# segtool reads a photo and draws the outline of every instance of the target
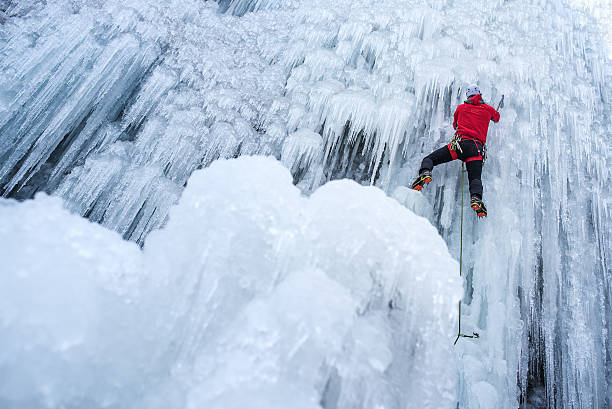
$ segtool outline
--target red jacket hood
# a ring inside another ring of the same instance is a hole
[[[482,100],[482,95],[478,94],[477,94],[468,98],[465,102],[466,103],[470,103],[474,105],[478,105],[484,102]]]

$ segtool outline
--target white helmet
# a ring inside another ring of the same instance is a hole
[[[466,97],[468,98],[474,95],[481,95],[481,92],[477,85],[472,85],[468,87],[466,93]]]

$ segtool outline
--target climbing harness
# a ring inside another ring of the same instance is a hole
[[[485,164],[487,155],[486,146],[486,144],[482,144],[481,142],[482,148],[482,149],[478,147],[478,142],[474,140],[474,143],[479,154],[481,156],[483,165]]]
[[[448,146],[451,151],[457,151],[463,155],[463,151],[459,143],[462,141],[462,135],[457,133],[456,132],[449,142]],[[474,143],[479,156],[482,158],[483,166],[485,162],[487,155],[486,144],[482,144],[480,141],[472,140]],[[456,156],[451,152],[451,155],[455,160]],[[465,161],[475,160],[472,158],[468,158]],[[478,143],[481,143],[482,147],[481,149],[478,145]]]
[[[460,234],[460,268],[459,272],[461,278],[462,274],[462,247],[463,225],[463,208],[464,202],[463,198],[464,194],[464,178],[465,166],[466,165],[462,164],[461,175],[461,211]],[[480,335],[476,332],[473,332],[472,335],[469,335],[461,333],[461,300],[459,301],[458,316],[458,331],[457,336],[454,342],[454,346],[460,337],[477,339]]]
[[[458,151],[461,153],[463,153],[462,149],[460,145],[461,139],[461,135],[456,132],[455,133],[450,142],[450,149],[453,150]]]

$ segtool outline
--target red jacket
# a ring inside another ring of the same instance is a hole
[[[463,136],[463,139],[471,139],[486,143],[486,138],[490,119],[497,123],[501,117],[497,110],[483,102],[481,95],[474,95],[463,104],[458,106],[454,114],[454,119],[453,126],[457,133]]]

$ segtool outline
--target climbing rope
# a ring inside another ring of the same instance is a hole
[[[461,176],[461,208],[460,215],[461,213],[460,222],[460,267],[459,272],[461,278],[462,276],[462,248],[463,226],[463,218],[464,196],[464,179],[465,165],[466,164],[462,163]],[[459,301],[458,316],[458,331],[457,336],[454,342],[454,346],[460,337],[471,338],[479,338],[479,334],[473,331],[473,335],[461,334],[461,300]]]

